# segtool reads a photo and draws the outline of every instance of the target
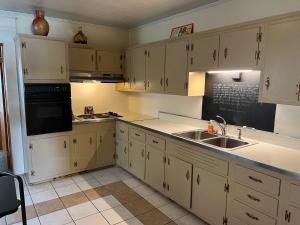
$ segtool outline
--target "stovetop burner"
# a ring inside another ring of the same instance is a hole
[[[123,117],[117,113],[113,112],[107,112],[105,113],[100,113],[90,114],[86,114],[78,115],[77,117],[80,119],[86,120],[99,119],[111,118],[116,117]]]

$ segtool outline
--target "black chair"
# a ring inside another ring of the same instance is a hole
[[[27,225],[26,212],[25,202],[24,191],[23,181],[21,177],[16,175],[11,174],[6,172],[0,172],[0,218],[1,218],[7,215],[12,214],[18,211],[19,206],[21,206],[22,217],[23,225]],[[18,181],[19,186],[20,200],[17,198],[15,182],[15,179],[19,180]]]

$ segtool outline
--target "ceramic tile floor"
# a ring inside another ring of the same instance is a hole
[[[113,167],[105,169],[74,175],[35,185],[26,185],[25,190],[28,225],[115,225],[166,225],[205,225],[205,223],[175,203],[166,198],[154,190],[119,167]],[[20,210],[17,212],[4,218],[0,219],[0,225],[22,224]]]

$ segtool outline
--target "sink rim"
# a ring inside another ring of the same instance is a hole
[[[208,131],[203,129],[196,129],[198,130],[193,130],[178,132],[173,133],[171,134],[177,137],[193,141],[198,142],[203,142],[204,140],[208,140],[214,138],[220,137],[221,136],[217,133],[213,134],[208,133]],[[182,136],[180,134],[192,133],[193,132],[197,133],[195,132],[205,133],[212,136],[213,137],[210,137],[202,139],[195,139]]]
[[[219,149],[225,150],[228,151],[232,151],[241,148],[248,147],[252,145],[256,144],[256,143],[246,140],[242,140],[229,136],[217,136],[219,137],[215,137],[203,140],[201,143],[205,144],[205,145]],[[209,143],[207,143],[211,140],[215,140],[216,139],[228,139],[243,143],[245,143],[245,144],[231,148],[222,147],[220,146]]]

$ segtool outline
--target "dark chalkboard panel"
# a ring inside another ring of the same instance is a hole
[[[207,74],[206,76],[205,95],[203,99],[203,104],[202,119],[207,120],[215,119],[216,115],[220,115],[225,118],[228,123],[234,125],[252,127],[261,130],[273,132],[274,130],[274,125],[276,106],[275,104],[258,103],[259,89],[259,84],[260,76],[259,72],[249,72],[241,74],[241,79],[237,79],[236,74]]]

